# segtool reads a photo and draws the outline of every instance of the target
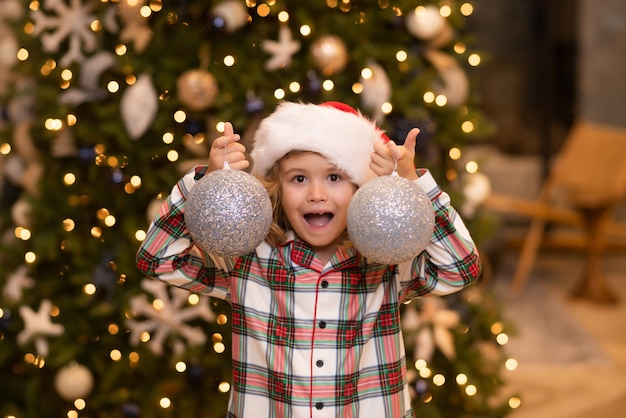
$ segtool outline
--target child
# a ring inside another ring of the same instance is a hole
[[[213,142],[207,166],[197,167],[180,180],[158,213],[137,255],[137,265],[145,275],[191,291],[223,299],[232,304],[232,388],[228,417],[357,417],[396,418],[413,416],[406,376],[405,353],[400,324],[400,307],[403,301],[427,295],[444,295],[460,290],[479,276],[480,260],[468,230],[450,203],[449,196],[438,187],[428,170],[414,168],[414,149],[418,129],[409,132],[404,146],[396,146],[372,123],[349,106],[335,102],[318,105],[285,102],[263,121],[254,137],[251,173],[263,179],[274,206],[274,221],[268,237],[254,252],[228,260],[204,253],[191,240],[184,222],[185,200],[196,181],[209,171],[221,169],[225,159],[231,168],[246,169],[249,163],[239,139],[228,122],[223,136]],[[397,174],[417,182],[429,195],[436,213],[436,226],[429,246],[413,260],[397,265],[383,265],[369,262],[347,241],[346,220],[349,201],[358,187],[373,177],[391,174],[397,163]]]

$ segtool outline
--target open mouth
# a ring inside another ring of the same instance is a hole
[[[334,218],[334,214],[326,212],[322,213],[313,213],[305,214],[304,217],[305,221],[310,225],[316,227],[322,227],[328,224]]]

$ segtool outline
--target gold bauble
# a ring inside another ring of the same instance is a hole
[[[182,104],[192,110],[199,111],[204,110],[212,105],[218,93],[218,85],[214,76],[209,71],[198,69],[193,69],[185,72],[177,79],[177,95]]]
[[[325,76],[330,76],[344,69],[347,64],[349,59],[347,47],[340,37],[332,35],[325,35],[316,40],[311,47],[310,52],[315,64]]]

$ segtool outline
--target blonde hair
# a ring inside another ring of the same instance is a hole
[[[272,205],[273,217],[272,223],[268,234],[266,240],[270,245],[275,246],[285,241],[287,236],[287,232],[290,228],[290,226],[282,205],[282,196],[281,179],[279,163],[290,154],[287,154],[273,165],[265,177],[259,179],[267,191]]]

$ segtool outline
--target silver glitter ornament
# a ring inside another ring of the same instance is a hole
[[[224,257],[234,257],[244,255],[253,250],[267,237],[272,221],[272,204],[265,188],[255,177],[243,171],[234,169],[224,168],[209,173],[199,180],[190,191],[186,204],[185,221],[193,241],[202,249],[208,253]]]
[[[426,193],[416,183],[395,174],[378,177],[366,183],[358,189],[351,200],[347,216],[347,227],[349,236],[358,251],[371,261],[383,264],[398,264],[412,259],[425,249],[433,234],[435,216],[431,201]]]

